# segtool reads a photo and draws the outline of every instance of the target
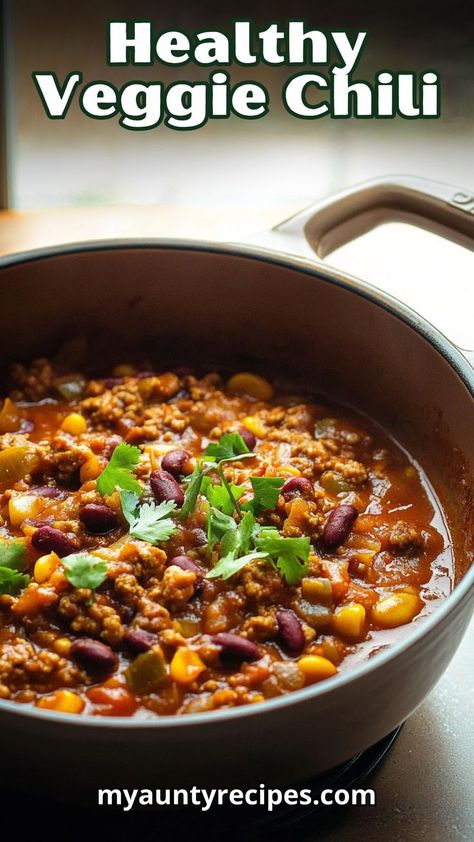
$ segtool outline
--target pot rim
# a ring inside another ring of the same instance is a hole
[[[443,356],[474,398],[474,369],[459,348],[427,320],[401,301],[374,286],[351,275],[311,259],[252,244],[224,243],[162,238],[130,239],[122,238],[80,242],[40,248],[0,257],[0,270],[30,262],[82,253],[124,250],[165,250],[206,252],[258,260],[298,271],[343,288],[386,310],[419,334]],[[260,715],[323,696],[359,680],[410,650],[459,607],[474,589],[474,562],[453,590],[430,615],[415,623],[405,638],[389,646],[375,658],[367,660],[346,672],[338,674],[328,682],[324,681],[258,704],[190,714],[158,716],[154,718],[75,716],[69,714],[24,706],[12,701],[0,700],[0,712],[78,727],[85,726],[94,729],[121,730],[178,728],[218,724],[219,722]]]

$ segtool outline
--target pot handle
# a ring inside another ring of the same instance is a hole
[[[400,221],[407,222],[441,235],[474,251],[474,192],[421,178],[406,176],[395,176],[371,180],[343,191],[300,212],[257,238],[259,244],[302,256],[323,259],[334,250],[387,221]]]
[[[422,178],[407,176],[394,176],[375,179],[356,185],[305,209],[257,237],[252,238],[252,243],[321,263],[328,254],[381,224],[389,221],[406,222],[440,235],[474,251],[474,192]],[[470,364],[474,367],[474,350],[460,349]]]

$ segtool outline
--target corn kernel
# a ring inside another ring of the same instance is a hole
[[[283,465],[278,468],[276,472],[279,477],[286,477],[301,476],[301,472],[297,469],[292,466],[287,465]]]
[[[95,480],[101,474],[102,470],[102,466],[97,456],[93,455],[85,462],[84,462],[80,469],[80,480],[82,484],[91,480]]]
[[[69,656],[71,648],[71,640],[65,637],[63,638],[58,638],[54,641],[53,646],[55,652],[61,656],[66,658]]]
[[[133,376],[136,372],[136,368],[133,364],[129,363],[124,363],[118,365],[114,367],[112,372],[113,376],[118,378],[127,377]]]
[[[13,496],[10,498],[8,507],[10,523],[12,527],[19,528],[26,518],[34,518],[41,512],[44,506],[44,501],[36,495],[22,494]]]
[[[205,665],[197,653],[186,647],[179,647],[172,659],[170,666],[170,671],[171,677],[177,684],[188,685],[193,683],[206,668]]]
[[[31,538],[36,531],[38,527],[24,522],[22,526],[22,531],[25,536]]]
[[[140,379],[138,386],[138,391],[141,397],[145,400],[149,400],[152,396],[155,390],[158,378],[154,376],[151,376]]]
[[[257,400],[266,401],[270,400],[273,396],[274,392],[272,385],[262,377],[256,374],[248,372],[241,372],[231,377],[227,383],[227,387],[230,392],[239,395],[244,395]]]
[[[35,564],[33,573],[35,581],[39,584],[41,584],[48,581],[60,563],[60,560],[56,553],[51,552],[38,558]]]
[[[297,663],[299,668],[304,675],[306,684],[311,684],[330,677],[337,673],[337,669],[331,661],[324,657],[316,655],[307,655],[299,659]]]
[[[84,417],[78,413],[71,413],[65,417],[61,425],[61,430],[74,436],[78,436],[87,431],[87,423]]]
[[[64,690],[58,690],[54,693],[48,696],[43,696],[37,703],[37,707],[50,710],[67,713],[80,713],[84,707],[84,702],[78,694],[72,691],[66,689]]]
[[[418,596],[411,593],[401,592],[397,592],[379,600],[372,610],[372,619],[375,624],[382,628],[393,628],[410,622],[420,611],[422,606],[422,602]]]
[[[249,699],[250,703],[260,703],[265,701],[265,696],[262,694],[256,694]]]
[[[341,606],[336,612],[333,619],[333,628],[335,632],[341,636],[354,640],[359,640],[364,636],[366,617],[366,611],[363,605],[356,603]]]
[[[266,428],[258,416],[247,416],[242,420],[242,425],[251,432],[258,438],[262,439],[266,437],[267,432]]]

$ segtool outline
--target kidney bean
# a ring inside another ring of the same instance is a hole
[[[108,506],[104,504],[99,504],[91,503],[83,506],[80,510],[79,516],[81,521],[89,532],[96,534],[105,534],[109,532],[115,527],[117,522],[116,513]]]
[[[158,376],[156,372],[152,371],[139,371],[135,376],[138,380],[145,379]]]
[[[153,494],[158,502],[170,501],[174,501],[178,507],[182,507],[184,500],[184,493],[173,476],[167,470],[154,470],[150,476],[150,483]]]
[[[285,481],[281,489],[281,493],[286,501],[293,499],[296,496],[311,497],[313,493],[313,485],[306,477],[291,477]]]
[[[115,434],[107,438],[102,454],[106,459],[110,460],[113,453],[116,448],[123,440],[121,436]]]
[[[152,648],[157,642],[157,636],[142,629],[137,628],[135,629],[128,629],[123,638],[123,643],[132,650],[139,653],[145,652]]]
[[[127,435],[131,429],[135,426],[134,422],[131,418],[123,417],[118,420],[117,425],[120,434]]]
[[[113,607],[115,607],[118,614],[123,624],[129,624],[133,619],[136,613],[136,610],[130,606],[128,606],[121,604],[117,604]]]
[[[87,638],[82,638],[73,642],[70,652],[73,659],[83,668],[87,671],[93,673],[108,673],[113,671],[117,663],[117,658],[115,654],[109,646],[93,639]]]
[[[350,574],[357,577],[361,575],[361,571],[363,575],[365,567],[357,557],[353,556],[348,559],[348,570]]]
[[[346,540],[350,533],[354,522],[358,516],[358,511],[354,506],[347,504],[343,504],[330,512],[329,516],[325,524],[323,532],[323,542],[328,549],[333,549],[338,547]]]
[[[37,529],[54,522],[54,515],[41,518],[27,518],[23,521],[23,525],[32,526]]]
[[[180,449],[176,449],[165,454],[162,459],[161,464],[162,469],[166,471],[176,478],[182,475],[184,466],[190,457],[188,452]]]
[[[76,547],[70,539],[61,531],[51,526],[46,525],[38,528],[34,533],[32,537],[32,543],[35,548],[43,553],[55,552],[60,558],[76,551]]]
[[[293,611],[286,609],[277,611],[276,618],[278,626],[279,636],[284,646],[289,653],[293,655],[299,655],[305,646],[305,639],[303,629],[301,623]]]
[[[254,451],[256,444],[256,438],[254,434],[249,430],[242,426],[238,431],[250,451]]]
[[[170,558],[170,559],[165,566],[170,567],[173,563],[175,567],[179,567],[183,570],[190,570],[195,573],[198,578],[202,579],[202,571],[198,564],[186,555],[175,555],[174,558]]]
[[[208,539],[206,534],[202,528],[196,528],[191,531],[194,541],[194,546],[199,547],[204,546],[208,543]]]
[[[198,577],[202,578],[203,573],[201,569],[194,560],[183,554],[182,555],[178,555],[172,558],[168,561],[166,566],[168,567],[172,565],[176,566],[184,570],[188,570],[194,572]]]
[[[105,389],[109,390],[114,388],[115,386],[123,384],[124,379],[119,377],[108,377],[100,379]]]
[[[64,491],[54,486],[34,486],[29,489],[28,493],[36,496],[40,496],[51,499],[60,497],[64,495]]]
[[[232,633],[222,632],[212,636],[211,641],[222,648],[221,655],[240,660],[245,660],[254,661],[260,659],[261,655],[258,646],[248,639]]]

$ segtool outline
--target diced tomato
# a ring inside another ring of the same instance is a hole
[[[378,594],[373,590],[362,586],[352,581],[351,580],[346,595],[346,602],[356,602],[362,605],[366,608],[370,608],[375,605],[379,598]]]
[[[92,713],[93,715],[114,716],[132,716],[138,706],[137,701],[127,688],[112,678],[111,680],[88,690],[86,695],[89,700],[94,706]]]

